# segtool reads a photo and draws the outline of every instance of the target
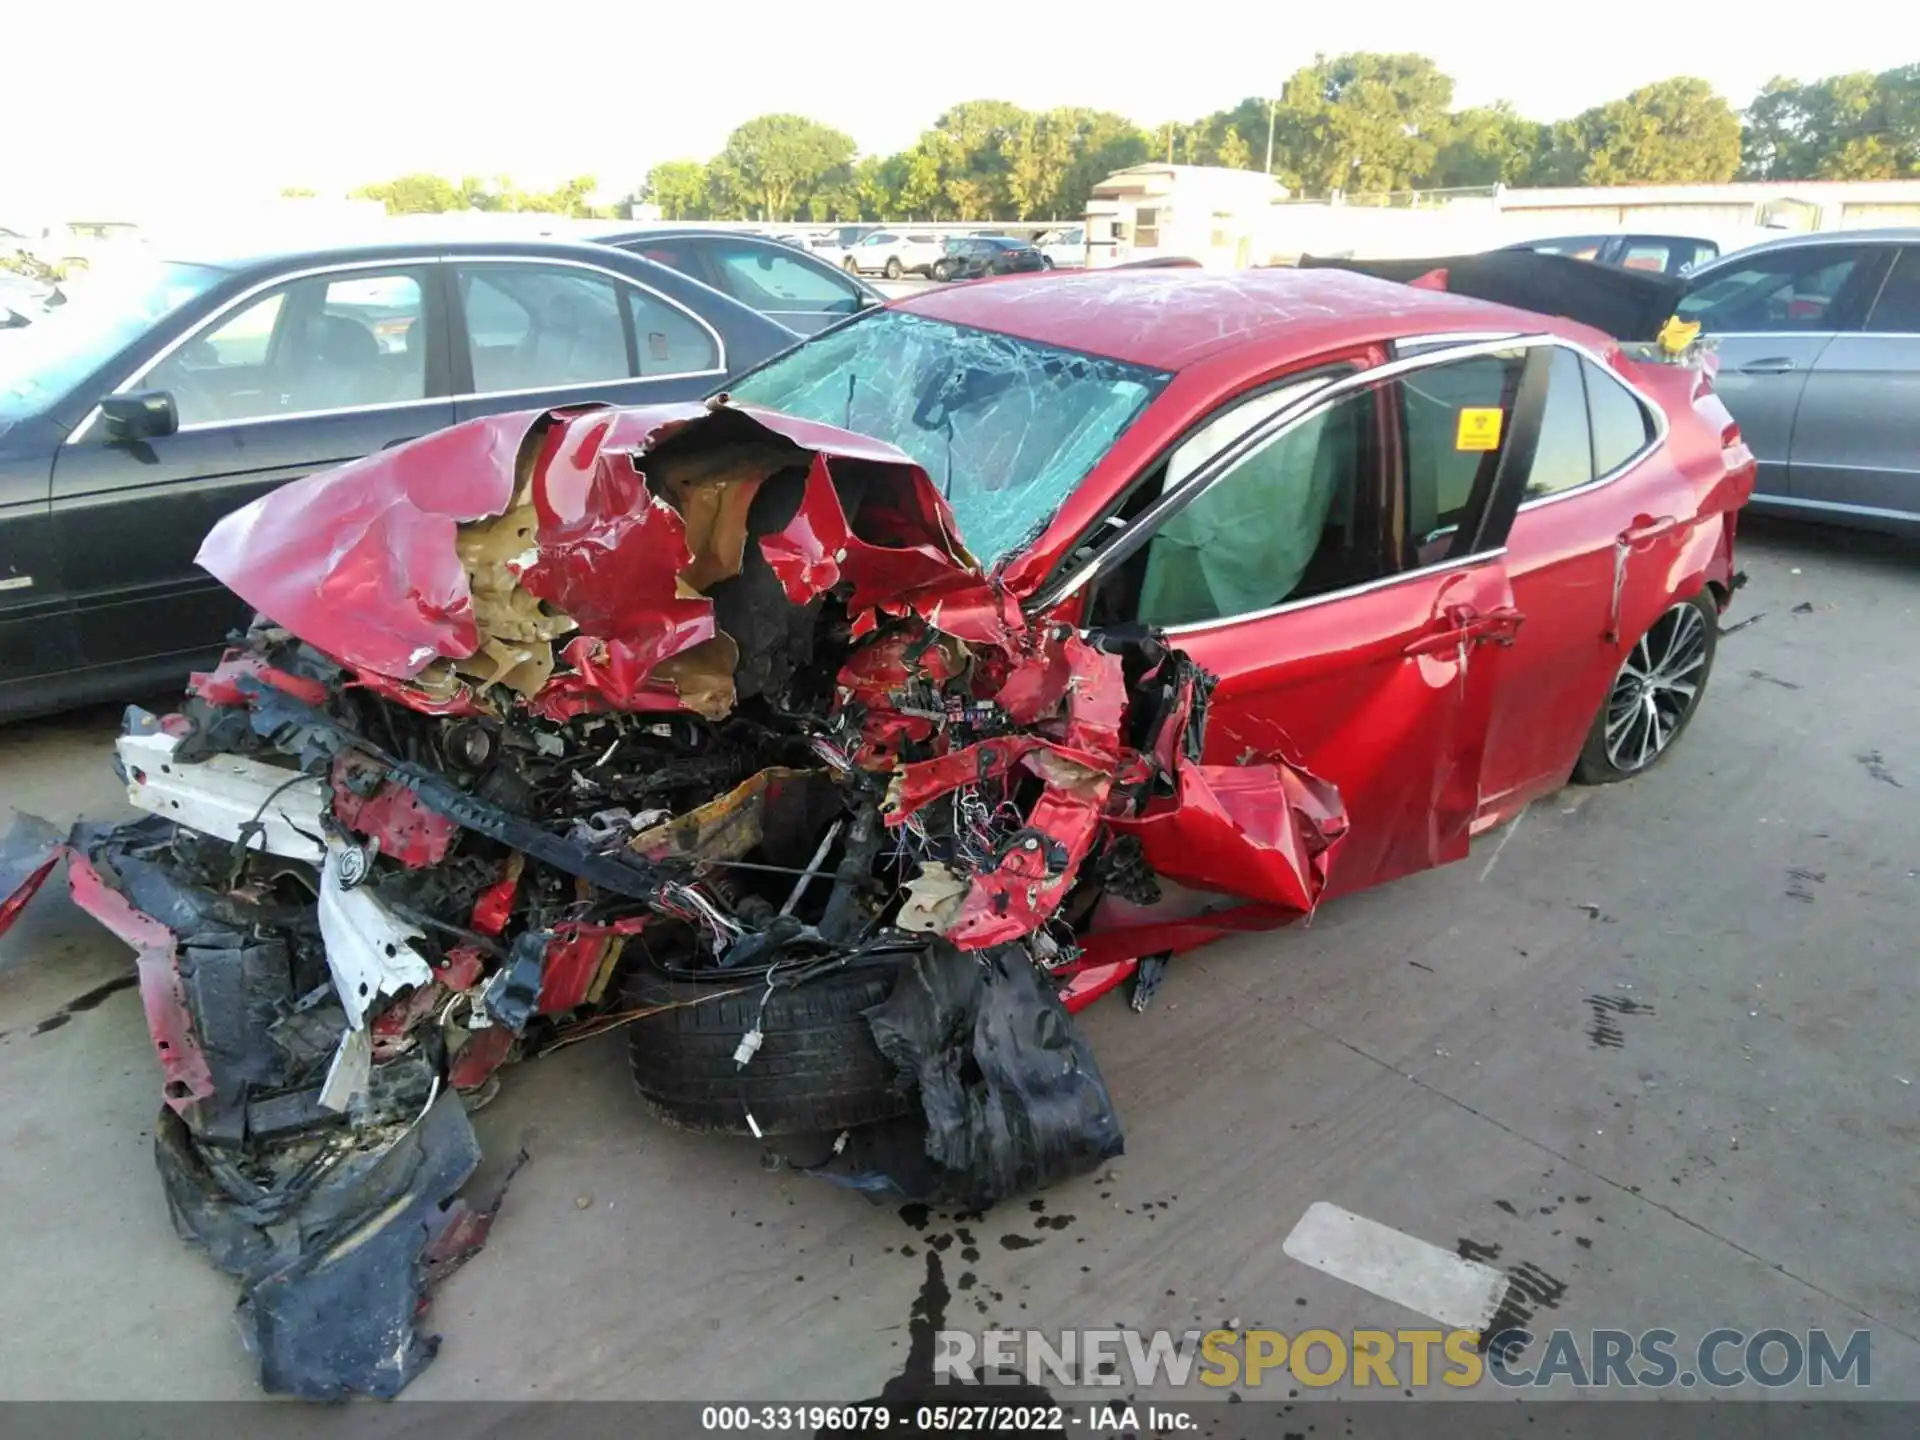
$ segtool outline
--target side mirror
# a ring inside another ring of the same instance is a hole
[[[128,441],[167,437],[179,429],[177,409],[172,395],[167,391],[153,390],[107,396],[99,403],[109,440]]]

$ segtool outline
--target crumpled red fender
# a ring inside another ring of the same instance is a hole
[[[1138,838],[1144,858],[1156,873],[1184,883],[1312,914],[1324,889],[1334,853],[1348,826],[1342,801],[1332,785],[1284,761],[1245,765],[1203,765],[1178,755],[1175,764],[1175,797],[1152,800],[1138,817],[1109,816],[1112,830]]]

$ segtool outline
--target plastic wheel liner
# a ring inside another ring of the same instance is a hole
[[[264,617],[166,718],[130,710],[116,762],[144,819],[117,828],[17,829],[0,847],[9,918],[65,849],[72,897],[131,945],[164,1081],[156,1151],[177,1228],[243,1284],[243,1327],[268,1389],[315,1397],[397,1393],[434,1352],[417,1328],[432,1281],[482,1243],[494,1206],[459,1199],[480,1155],[465,1111],[491,1092],[499,1066],[623,1024],[616,973],[639,963],[728,992],[817,983],[852,964],[893,967],[893,997],[867,1014],[875,1043],[919,1100],[907,1129],[848,1138],[835,1178],[916,1198],[979,1205],[1088,1170],[1121,1150],[1119,1117],[1069,1012],[1148,956],[1312,911],[1346,822],[1332,789],[1275,754],[1227,768],[1199,763],[1209,678],[1148,632],[1084,633],[1039,615],[973,560],[927,475],[893,448],[833,428],[720,402],[627,410],[585,408],[491,416],[284,486],[218,524],[199,562]],[[734,1058],[752,1066],[757,1025]]]

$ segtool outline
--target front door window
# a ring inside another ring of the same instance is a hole
[[[311,277],[271,289],[189,340],[149,373],[140,387],[171,392],[182,427],[239,422],[417,401],[427,396],[427,328],[420,271],[394,271]]]

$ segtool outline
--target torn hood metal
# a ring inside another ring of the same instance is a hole
[[[854,588],[848,608],[861,627],[913,611],[960,638],[1003,643],[1022,627],[1016,598],[998,592],[961,544],[951,511],[920,466],[889,445],[831,427],[755,408],[716,403],[517,412],[474,420],[278,488],[221,521],[202,544],[197,563],[264,615],[417,708],[480,707],[475,689],[500,680],[543,715],[589,707],[714,709],[722,696],[691,697],[689,687],[715,683],[725,650],[705,588],[741,570],[748,510],[766,479],[792,465],[810,469],[803,506],[764,551],[795,604],[844,580]],[[886,491],[885,503],[864,505],[858,534],[832,497],[830,479],[839,470]]]

